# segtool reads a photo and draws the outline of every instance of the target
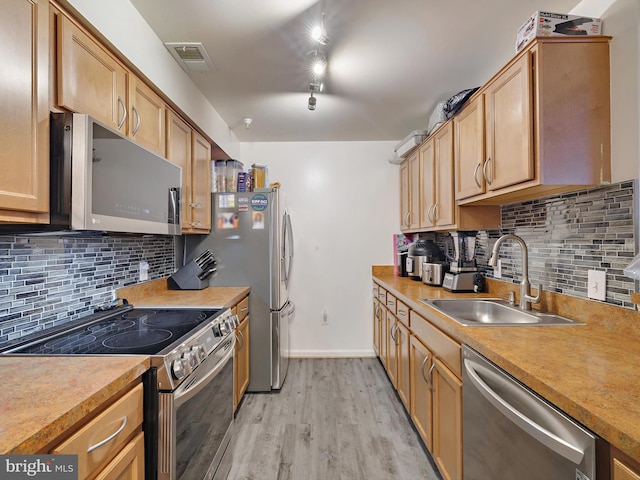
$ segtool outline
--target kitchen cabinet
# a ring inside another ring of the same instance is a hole
[[[139,78],[129,73],[128,100],[129,136],[139,144],[156,153],[164,157],[165,155],[165,130],[166,106],[161,97],[157,94]]]
[[[166,106],[161,97],[157,94],[141,79],[125,67],[123,63],[92,36],[65,14],[60,12],[57,19],[57,106],[75,112],[88,114],[110,127],[128,136],[146,148],[165,157],[165,126]]]
[[[433,364],[433,355],[425,345],[412,334],[410,341],[410,415],[415,427],[422,439],[429,452],[433,452],[432,405],[432,389],[430,377]]]
[[[535,39],[487,83],[473,101],[456,118],[456,197],[459,204],[505,204],[572,190],[580,189],[610,181],[610,124],[609,37],[588,36],[583,38],[548,37]],[[482,154],[482,138],[485,150]]]
[[[396,317],[388,309],[386,312],[385,319],[387,352],[386,372],[394,388],[397,389],[398,381],[397,375],[398,369],[398,349],[396,332],[398,323]]]
[[[143,386],[140,382],[137,385],[110,404],[104,411],[50,451],[51,454],[78,454],[78,480],[88,478],[144,480],[144,435],[142,431],[143,409]]]
[[[402,163],[400,167],[400,193],[401,199],[400,203],[401,209],[400,215],[401,221],[401,231],[407,231],[419,228],[421,199],[419,182],[420,178],[420,163],[417,149],[413,154]]]
[[[249,319],[249,297],[247,296],[232,308],[232,312],[238,316],[239,325],[237,326],[235,331],[236,339],[234,350],[234,411],[235,412],[249,384],[249,348],[250,342]]]
[[[453,124],[449,120],[436,130],[419,148],[422,196],[420,222],[420,227],[438,227],[455,225],[455,209],[453,189]]]
[[[115,130],[127,135],[127,95],[128,71],[121,62],[66,15],[60,13],[57,18],[57,105],[71,111],[88,114]]]
[[[374,296],[373,307],[373,344],[374,350],[377,356],[380,357],[382,352],[381,345],[382,330],[383,316],[383,310],[378,300]]]
[[[211,226],[210,168],[211,152],[211,145],[186,122],[173,111],[167,110],[167,124],[166,149],[167,159],[182,168],[181,217],[183,233],[209,233]]]
[[[2,171],[0,178],[0,222],[23,223],[40,223],[48,221],[49,197],[49,93],[48,85],[49,65],[49,3],[44,0],[12,0],[3,3],[3,14],[0,23],[0,56],[5,64],[4,71],[0,79],[0,90],[2,109],[0,116],[0,167]]]
[[[611,448],[611,480],[640,480],[640,464],[615,448]]]

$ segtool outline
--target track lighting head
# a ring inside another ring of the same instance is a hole
[[[312,90],[308,101],[308,109],[312,111],[316,109],[316,103],[317,99],[313,96],[313,92]]]

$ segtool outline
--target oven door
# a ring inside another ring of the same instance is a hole
[[[174,392],[159,392],[158,443],[158,480],[199,480],[213,478],[231,439],[233,420],[233,350],[235,338],[231,335],[200,365],[194,371]]]

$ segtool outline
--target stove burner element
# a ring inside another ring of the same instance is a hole
[[[148,330],[138,330],[129,332],[125,332],[114,335],[106,339],[102,342],[103,346],[115,349],[129,349],[149,346],[163,342],[170,338],[173,334],[169,330],[159,329],[152,329]]]
[[[166,327],[181,326],[200,323],[207,319],[207,314],[198,311],[185,313],[184,311],[180,312],[161,311],[139,316],[144,324],[150,326]]]

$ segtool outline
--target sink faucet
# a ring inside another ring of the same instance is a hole
[[[520,290],[519,307],[523,310],[531,310],[531,303],[539,303],[540,301],[543,288],[541,283],[537,285],[537,296],[535,297],[531,296],[530,287],[530,283],[528,275],[528,249],[525,242],[521,237],[511,234],[506,234],[499,238],[494,245],[489,264],[494,267],[497,265],[499,248],[502,243],[507,240],[513,240],[520,246],[522,257],[522,279],[520,283]]]

